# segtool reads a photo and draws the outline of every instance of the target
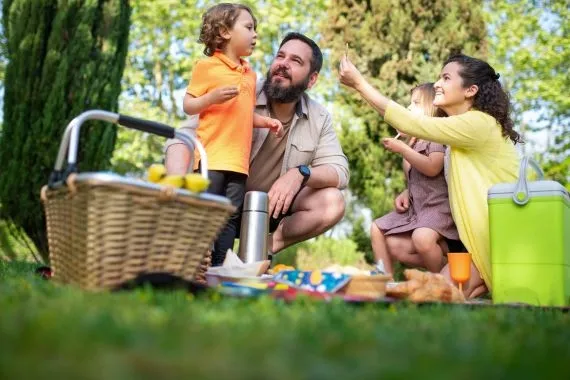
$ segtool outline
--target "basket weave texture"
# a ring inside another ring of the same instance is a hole
[[[75,183],[75,176],[71,174],[66,185],[55,189],[42,188],[42,196],[46,217],[48,239],[53,279],[60,283],[77,285],[87,290],[110,289],[136,277],[141,273],[164,272],[179,276],[187,280],[202,280],[203,265],[209,262],[209,250],[213,241],[235,208],[229,204],[177,194],[171,187],[156,190],[130,185],[99,183],[95,181]]]

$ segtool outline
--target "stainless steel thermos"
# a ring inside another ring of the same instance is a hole
[[[239,254],[240,259],[245,263],[251,263],[268,259],[268,254],[267,239],[269,231],[268,196],[266,192],[251,191],[246,193],[244,201],[241,224]]]

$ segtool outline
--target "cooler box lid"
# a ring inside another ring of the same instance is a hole
[[[534,181],[528,182],[528,193],[530,198],[551,196],[560,196],[568,202],[570,202],[570,196],[567,190],[558,182],[549,180],[543,180],[539,181]],[[491,187],[488,192],[488,199],[508,198],[512,198],[516,188],[516,183],[500,183],[502,184],[497,184]]]

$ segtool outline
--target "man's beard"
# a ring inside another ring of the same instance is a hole
[[[271,72],[268,70],[263,88],[263,89],[268,99],[274,101],[278,103],[290,103],[298,101],[303,93],[305,92],[308,87],[309,79],[309,75],[300,83],[286,87],[281,86],[275,83],[271,83]],[[281,72],[288,78],[291,82],[290,76],[286,73]],[[274,74],[276,74],[280,72],[278,69]]]

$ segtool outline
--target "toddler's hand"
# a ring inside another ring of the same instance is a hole
[[[211,104],[220,104],[225,102],[237,96],[239,92],[237,86],[222,86],[224,87],[219,87],[210,92],[209,95]]]
[[[395,209],[398,213],[402,213],[407,211],[409,208],[410,201],[409,197],[409,193],[407,189],[406,189],[396,197],[394,203]]]
[[[401,154],[408,146],[405,142],[398,140],[394,138],[383,138],[382,140],[384,147],[390,151]]]
[[[270,129],[276,136],[277,137],[282,137],[283,135],[283,125],[278,119],[268,118],[266,120],[266,127]]]

